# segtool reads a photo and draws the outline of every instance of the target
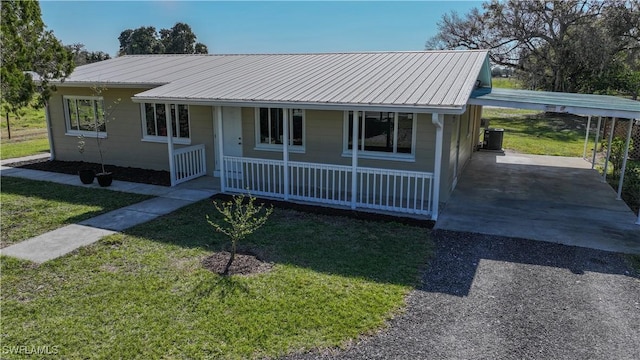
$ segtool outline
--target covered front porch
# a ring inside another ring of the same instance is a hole
[[[239,124],[248,124],[239,115],[243,112],[229,107],[213,106],[215,139],[212,153],[210,145],[205,146],[201,144],[178,148],[172,143],[168,143],[172,185],[215,184],[215,188],[224,193],[247,193],[257,196],[353,209],[412,215],[427,219],[437,218],[440,189],[440,172],[449,165],[443,164],[444,114],[431,113],[421,114],[418,123],[419,139],[435,149],[426,163],[424,146],[413,150],[420,161],[414,160],[400,167],[396,161],[361,161],[360,145],[350,149],[350,154],[339,157],[318,155],[329,151],[339,154],[343,147],[325,145],[325,151],[310,151],[310,156],[295,151],[287,141],[282,142],[279,149],[272,149],[268,153],[255,151],[256,144],[245,135],[254,129],[242,129]],[[361,144],[359,137],[363,130],[358,122],[352,122],[352,143]],[[311,134],[306,137],[310,147],[322,148],[321,141]],[[283,134],[290,133],[289,111],[284,111]],[[206,168],[206,157],[215,157],[215,169]],[[307,126],[312,127],[318,124],[310,117]],[[206,180],[196,179],[206,174]],[[359,114],[355,108],[352,113]]]

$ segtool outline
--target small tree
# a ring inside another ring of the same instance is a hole
[[[264,225],[273,211],[273,206],[264,209],[264,204],[256,206],[254,203],[256,199],[250,195],[235,195],[232,200],[220,204],[214,201],[213,203],[218,212],[222,214],[227,225],[223,226],[213,221],[207,216],[207,221],[215,230],[228,236],[231,241],[231,247],[230,256],[222,275],[227,275],[235,257],[237,249],[237,243],[251,234]]]
[[[94,121],[90,128],[95,132],[95,139],[99,154],[102,174],[106,173],[104,162],[104,156],[102,146],[103,139],[100,135],[100,130],[104,127],[106,130],[106,124],[112,120],[115,120],[113,113],[122,100],[118,98],[105,109],[104,107],[95,109],[96,113],[94,117]],[[95,85],[91,87],[93,96],[102,97],[106,87]],[[84,134],[83,135],[78,136],[78,150],[80,154],[84,154],[86,142]]]

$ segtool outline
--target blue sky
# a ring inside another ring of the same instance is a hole
[[[423,50],[425,41],[437,32],[436,24],[443,14],[453,10],[462,14],[474,7],[480,7],[481,2],[476,1],[350,2],[312,2],[306,1],[270,2],[166,1],[125,2],[121,1],[45,1],[41,1],[42,17],[45,23],[64,44],[83,43],[89,51],[104,51],[113,56],[117,53],[119,45],[117,38],[124,29],[146,26],[154,26],[158,29],[171,27],[177,22],[185,22],[191,26],[199,41],[207,45],[210,53],[281,53],[402,50]]]

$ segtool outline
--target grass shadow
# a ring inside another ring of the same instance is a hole
[[[187,292],[187,297],[192,300],[187,302],[195,305],[196,307],[199,300],[203,298],[207,298],[217,293],[218,300],[224,300],[229,297],[232,297],[241,293],[248,294],[250,291],[248,287],[237,279],[233,277],[225,276],[219,276],[212,281],[211,279],[201,279],[191,291]]]
[[[425,262],[430,253],[429,229],[392,222],[368,221],[339,216],[333,216],[283,209],[276,209],[266,225],[247,238],[240,246],[250,248],[266,261],[313,269],[318,272],[343,276],[363,278],[377,282],[416,286],[419,280],[417,276],[418,270]],[[205,214],[218,223],[222,220],[209,200],[205,200],[148,223],[140,225],[125,231],[126,234],[188,248],[198,248],[214,251],[224,250],[228,243],[228,238],[217,232],[206,222]]]
[[[26,197],[33,197],[41,199],[78,205],[99,206],[110,209],[114,209],[151,198],[153,196],[119,192],[105,189],[93,188],[85,188],[69,185],[55,183],[44,180],[32,180],[20,178],[6,177],[2,177],[2,193],[7,194],[19,195]]]

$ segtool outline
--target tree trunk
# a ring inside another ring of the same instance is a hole
[[[9,118],[9,112],[7,112],[6,115],[6,119],[8,135],[8,139],[11,139],[10,121]]]
[[[226,265],[222,275],[228,275],[229,270],[235,257],[236,251],[236,242],[234,241],[232,241],[232,247],[229,260]]]

